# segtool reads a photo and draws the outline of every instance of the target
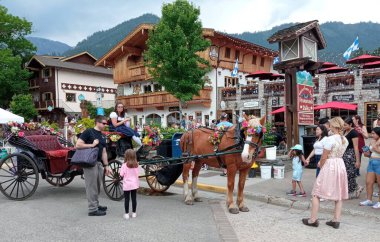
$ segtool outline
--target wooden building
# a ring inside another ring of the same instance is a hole
[[[134,122],[144,123],[157,122],[163,125],[170,125],[174,123],[179,123],[178,100],[153,80],[144,64],[142,55],[147,46],[148,32],[153,29],[153,25],[147,24],[142,24],[132,31],[118,44],[96,62],[96,66],[100,66],[113,68],[113,78],[118,87],[117,100],[125,105],[129,115],[134,117]],[[221,110],[232,114],[237,108],[236,100],[228,104],[221,99],[225,88],[237,88],[238,83],[245,80],[245,75],[258,70],[271,71],[274,56],[277,56],[277,52],[211,29],[205,28],[202,35],[211,41],[211,47],[199,55],[211,62],[212,70],[205,75],[206,86],[200,92],[200,96],[195,96],[185,105],[183,113],[189,118],[206,125],[213,119],[217,119]],[[230,76],[237,58],[239,62],[239,72],[236,78]],[[255,109],[261,109],[260,105],[256,105]]]

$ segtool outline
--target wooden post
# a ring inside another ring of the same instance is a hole
[[[297,83],[296,76],[297,68],[291,68],[286,71],[285,76],[285,107],[286,105],[285,114],[286,128],[287,136],[286,134],[288,147],[291,147],[299,143],[299,130],[298,123],[297,100]]]

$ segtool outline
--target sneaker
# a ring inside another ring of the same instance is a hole
[[[375,197],[379,197],[379,193],[377,192],[373,192],[373,196]]]
[[[374,205],[372,201],[368,200],[367,200],[360,202],[359,205],[362,206],[373,206]]]
[[[99,204],[98,209],[98,210],[103,211],[107,211],[108,207],[107,209],[107,206],[100,206]]]
[[[302,193],[300,192],[295,195],[298,197],[306,197],[306,192]]]
[[[130,217],[128,213],[127,213],[123,215],[124,219],[128,220]]]
[[[297,195],[296,191],[290,190],[292,191],[287,192],[286,194],[290,196],[296,196]]]
[[[132,218],[136,218],[137,216],[137,214],[136,213],[132,213]]]
[[[102,216],[106,215],[106,212],[105,211],[97,210],[96,211],[90,212],[89,211],[88,216]]]
[[[380,209],[380,202],[377,202],[376,204],[372,206],[374,209]]]

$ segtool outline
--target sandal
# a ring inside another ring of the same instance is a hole
[[[358,198],[359,198],[360,195],[364,189],[364,187],[360,186],[359,185],[356,191],[356,195],[355,193],[357,199]]]
[[[340,225],[340,222],[335,222],[331,220],[332,221],[327,221],[326,224],[327,225],[332,227],[336,229],[338,229]]]
[[[317,227],[319,226],[319,222],[318,219],[316,220],[312,223],[310,223],[308,218],[303,218],[305,219],[302,219],[303,224],[308,226]]]

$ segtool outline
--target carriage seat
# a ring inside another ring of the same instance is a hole
[[[50,169],[51,173],[55,174],[64,172],[67,167],[68,161],[67,163],[68,152],[73,148],[68,148],[61,145],[58,140],[57,136],[51,135],[33,135],[25,137],[30,141],[36,145],[38,149],[42,151],[46,154],[46,158],[49,159]]]
[[[108,137],[111,135],[115,135],[113,134],[117,135],[116,134],[121,136],[121,138],[125,138],[126,136],[122,133],[114,131],[102,131],[102,134]]]

